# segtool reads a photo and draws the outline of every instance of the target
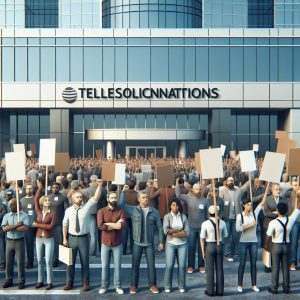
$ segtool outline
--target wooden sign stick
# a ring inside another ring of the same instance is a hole
[[[252,187],[251,173],[252,172],[248,172],[249,182],[249,187],[250,195],[251,203],[253,203]]]
[[[216,202],[215,185],[215,180],[213,177],[212,181],[213,195],[214,206],[215,212],[215,216],[216,232],[217,236],[216,237],[217,245],[220,245],[220,234],[219,229],[218,214]]]
[[[19,223],[20,221],[20,214],[19,199],[19,195],[18,186],[18,182],[16,179],[16,195],[17,207],[18,221]]]
[[[298,174],[297,179],[297,189],[299,192],[299,185],[300,177]],[[297,199],[296,197],[295,204],[295,209],[297,209]]]
[[[168,187],[166,187],[165,190],[166,199],[166,203],[167,211],[166,209],[167,213],[169,211],[168,202]]]
[[[45,186],[45,196],[48,196],[48,166],[46,166],[46,171]]]
[[[267,195],[269,188],[270,182],[268,182],[267,185],[267,187],[266,187],[262,202],[265,203]]]

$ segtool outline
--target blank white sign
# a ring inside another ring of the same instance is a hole
[[[210,149],[200,150],[200,157],[201,167],[202,179],[222,178],[223,176],[223,164],[222,160],[221,149],[219,148],[212,148],[214,149]]]
[[[255,155],[253,150],[248,150],[250,151],[240,151],[239,153],[241,165],[241,171],[244,172],[249,172],[254,171],[257,169],[256,166]]]
[[[111,182],[113,183],[111,184],[121,185],[125,184],[125,176],[126,164],[116,164],[115,167],[115,180]]]
[[[25,157],[26,157],[25,152],[25,145],[23,144],[13,144],[14,153],[15,152],[21,152],[24,156]]]
[[[259,150],[259,144],[253,144],[253,151],[258,152]]]
[[[225,154],[226,146],[222,144],[220,145],[221,151],[221,155],[224,156]]]
[[[39,165],[44,166],[53,166],[55,165],[55,161],[56,143],[56,139],[40,139],[40,144],[39,161]]]
[[[145,173],[152,172],[152,170],[151,165],[141,165],[141,169],[142,173]]]
[[[270,152],[266,152],[266,154],[263,163],[262,169],[260,175],[259,180],[262,180],[275,183],[280,183],[281,176],[284,165],[286,155],[285,154]]]
[[[25,177],[25,158],[23,153],[21,152],[7,152],[9,153],[5,153],[6,169],[6,173],[7,181],[19,180],[23,180]]]

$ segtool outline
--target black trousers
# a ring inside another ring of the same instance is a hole
[[[53,262],[58,262],[59,260],[59,245],[62,245],[63,241],[63,238],[62,225],[58,224],[60,225],[56,225],[53,227],[54,245]]]
[[[123,254],[124,256],[127,252],[127,250],[128,236],[130,240],[130,250],[132,254],[133,243],[132,228],[132,222],[131,218],[128,218],[127,217],[125,226],[122,231],[122,238],[123,250]]]
[[[14,267],[14,261],[16,255],[18,267],[18,282],[21,283],[25,283],[25,243],[24,238],[20,238],[22,239],[13,240],[7,239],[6,246],[6,281],[12,283],[13,281]]]
[[[34,243],[35,239],[36,229],[32,227],[28,227],[30,228],[24,233],[25,237],[25,244],[26,256],[26,260],[27,264],[33,265],[34,261]]]
[[[206,289],[209,294],[214,294],[215,288],[214,277],[216,272],[216,291],[217,295],[222,295],[224,292],[224,282],[223,259],[223,246],[221,243],[219,246],[215,243],[211,242],[212,243],[206,243],[205,257],[206,261],[207,281],[207,287]]]
[[[289,259],[290,251],[290,245],[288,244],[280,244],[272,243],[272,289],[276,291],[277,291],[279,285],[279,281],[280,265],[281,264],[283,275],[283,290],[285,291],[289,291],[290,289],[290,269],[289,271],[290,263],[290,257]]]

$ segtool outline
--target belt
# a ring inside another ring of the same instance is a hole
[[[24,239],[24,237],[21,237],[23,238],[13,239],[7,238],[7,240],[15,241]]]
[[[68,235],[72,237],[84,237],[88,236],[88,234],[78,235],[73,235],[69,233]]]

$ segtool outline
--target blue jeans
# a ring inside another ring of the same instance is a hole
[[[244,272],[247,256],[247,250],[249,251],[250,259],[250,264],[251,276],[252,286],[256,286],[256,282],[257,272],[256,268],[257,254],[257,242],[240,242],[239,247],[239,259],[238,280],[238,286],[242,286],[243,284],[243,280]]]
[[[238,254],[237,253],[237,252],[239,241],[239,235],[236,230],[236,220],[234,219],[230,219],[224,223],[226,223],[226,228],[228,233],[228,237],[225,240],[225,244],[224,246],[225,250],[224,252],[225,256]]]
[[[114,287],[117,288],[121,288],[121,261],[123,248],[122,250],[122,244],[112,247],[107,246],[103,243],[101,246],[101,251],[102,273],[102,288],[108,289],[109,287],[110,275],[110,265],[111,253],[113,254],[114,266]]]
[[[156,285],[156,279],[155,258],[155,253],[154,246],[153,244],[149,246],[139,246],[134,243],[133,247],[132,258],[132,265],[131,282],[131,286],[139,287],[138,286],[139,275],[140,263],[141,259],[143,250],[145,250],[146,260],[147,260],[148,276],[148,282],[149,286]]]
[[[90,256],[96,256],[97,254],[97,240],[98,236],[97,219],[97,215],[93,214],[90,214],[90,221],[89,225],[90,229],[90,253],[89,251]]]
[[[47,283],[52,285],[53,281],[53,271],[52,262],[54,247],[54,238],[43,238],[45,237],[38,238],[37,236],[36,241],[36,249],[38,265],[38,282],[43,282],[44,276],[44,255],[45,257],[46,267],[47,279]]]
[[[297,264],[298,244],[300,235],[300,222],[295,222],[290,233],[290,263],[292,264],[296,264],[297,266]]]
[[[190,233],[188,239],[189,244],[188,245],[188,267],[196,268],[195,267],[195,259],[196,249],[197,247],[198,259],[198,268],[203,267],[204,267],[204,260],[202,256],[202,252],[200,250],[200,240],[199,242],[200,232],[202,230],[195,228],[190,228]]]
[[[187,243],[180,245],[174,245],[170,243],[167,242],[165,248],[166,266],[164,276],[164,285],[165,289],[171,289],[172,285],[172,279],[175,261],[175,257],[177,257],[178,269],[178,285],[179,289],[184,289],[186,285],[186,264],[187,250],[188,246]]]

